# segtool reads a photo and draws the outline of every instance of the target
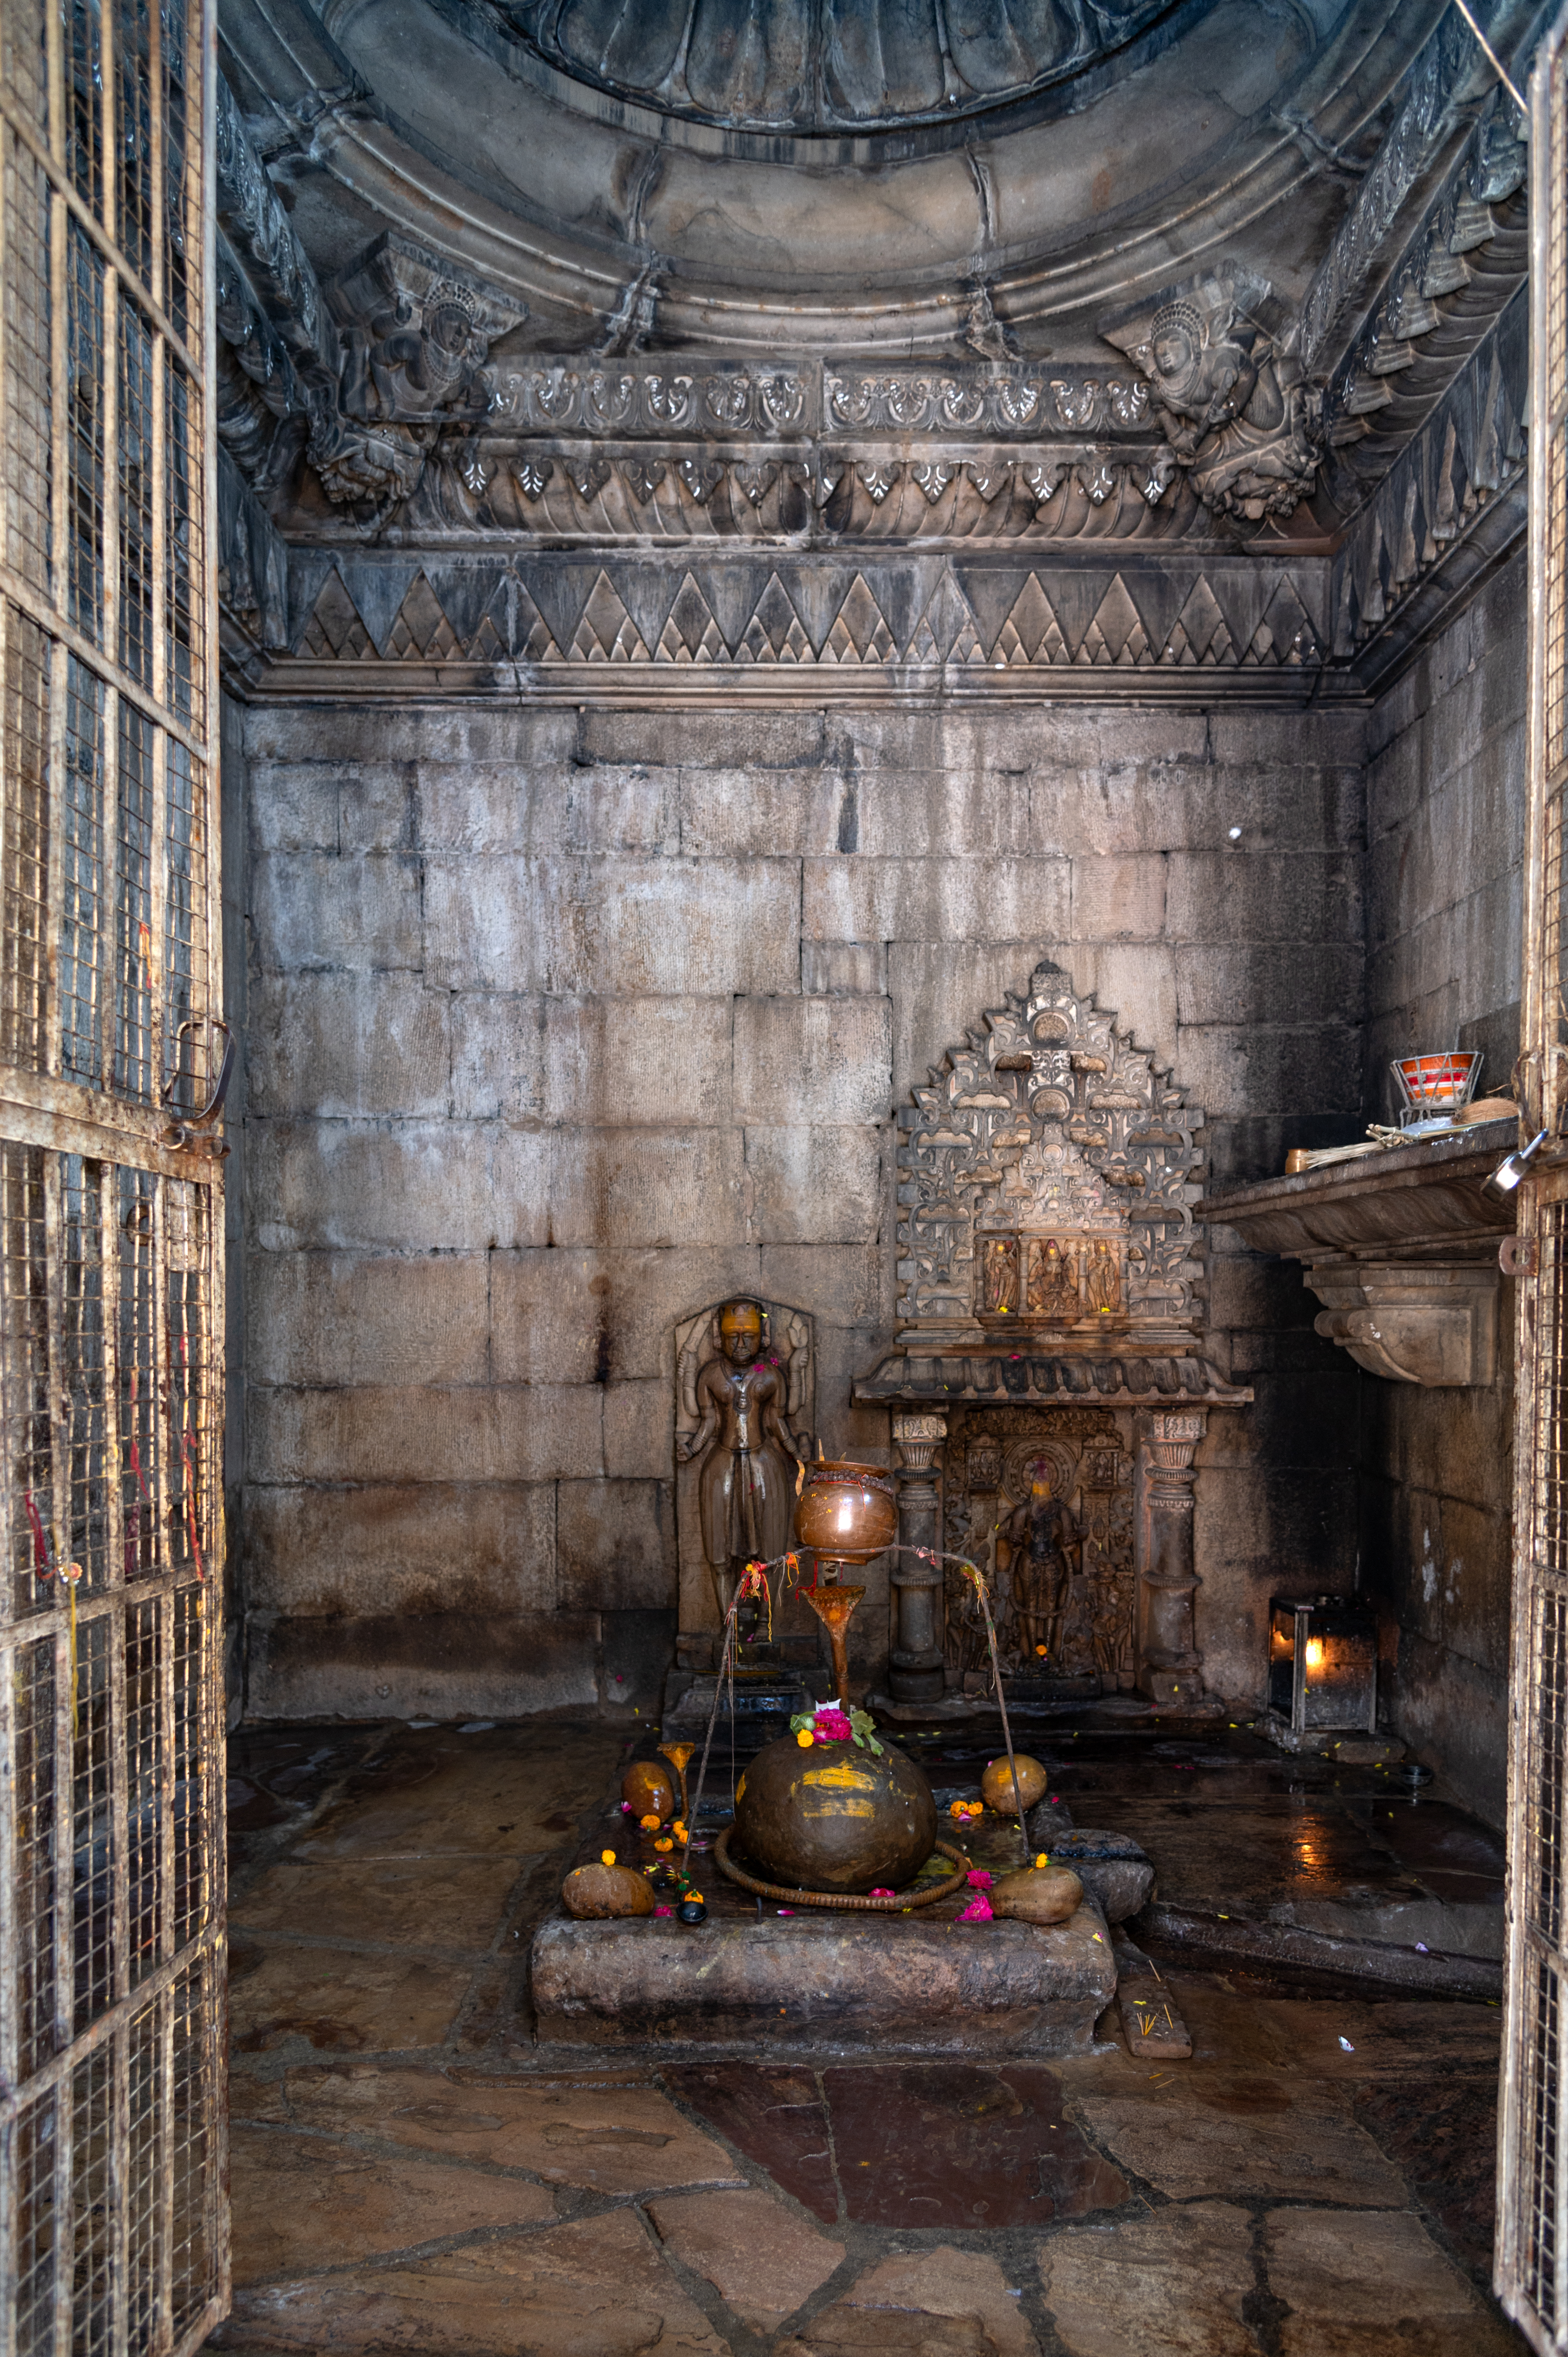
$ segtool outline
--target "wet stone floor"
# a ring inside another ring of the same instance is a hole
[[[1154,2066],[1128,2051],[1112,2008],[1086,2057],[991,2062],[637,2052],[609,2066],[533,2042],[526,1976],[530,1941],[642,1733],[608,1721],[549,1719],[516,1725],[242,1731],[231,1742],[234,2312],[209,2345],[230,2352],[450,2352],[464,2357],[608,2357],[872,2352],[961,2357],[1485,2357],[1525,2349],[1488,2296],[1499,2012],[1495,2004],[1189,1944],[1197,1916],[1272,1921],[1300,1905],[1373,1910],[1380,1935],[1426,1921],[1399,1909],[1496,1907],[1498,1861],[1493,1837],[1437,1794],[1413,1808],[1375,1776],[1279,1759],[1243,1731],[1094,1725],[1028,1733],[1079,1824],[1130,1832],[1154,1858],[1176,1945],[1154,1915],[1133,1927],[1165,1972],[1194,2040],[1192,2060]],[[963,1785],[972,1746],[945,1735],[929,1750],[933,1783]]]

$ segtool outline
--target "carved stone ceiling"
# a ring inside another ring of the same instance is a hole
[[[1330,560],[1470,370],[1487,373],[1456,488],[1427,488],[1432,525],[1407,563],[1411,522],[1368,522],[1348,630],[1362,633],[1518,474],[1492,340],[1525,273],[1523,126],[1459,12],[1443,0],[225,0],[220,24],[220,435],[263,510],[290,542],[555,549],[735,541],[798,553],[860,545],[929,551],[1101,539]],[[1494,44],[1522,77],[1545,0],[1477,0]]]

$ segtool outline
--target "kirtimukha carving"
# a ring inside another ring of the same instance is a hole
[[[748,1297],[725,1302],[714,1316],[694,1321],[679,1358],[681,1411],[675,1454],[682,1465],[698,1458],[697,1498],[702,1549],[721,1624],[747,1560],[773,1560],[789,1547],[798,1466],[806,1460],[810,1439],[798,1439],[791,1423],[791,1408],[805,1405],[807,1367],[792,1364],[809,1344],[805,1322],[786,1312],[777,1320],[766,1305]]]
[[[1125,353],[1149,382],[1171,448],[1206,508],[1244,522],[1290,514],[1313,487],[1322,455],[1322,395],[1256,315],[1269,296],[1263,283],[1228,274],[1193,281],[1152,305],[1101,324],[1101,336]]]

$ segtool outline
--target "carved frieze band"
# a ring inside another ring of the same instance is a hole
[[[762,565],[726,558],[698,566],[634,561],[342,559],[296,550],[293,558],[291,651],[296,665],[361,665],[389,673],[401,664],[526,662],[544,675],[555,665],[879,667],[920,671],[1316,673],[1326,658],[1321,562],[1288,570],[1238,562],[1206,572],[1062,571],[908,558],[859,565],[798,558]]]

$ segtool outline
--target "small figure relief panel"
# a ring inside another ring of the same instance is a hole
[[[1125,1411],[991,1409],[950,1411],[944,1484],[945,1547],[979,1564],[990,1587],[1004,1674],[1033,1679],[1097,1679],[1103,1692],[1132,1685],[1133,1669],[1133,1454],[1130,1425]],[[949,1667],[960,1673],[983,1673],[989,1665],[984,1629],[967,1581],[950,1570],[946,1586],[945,1657]]]
[[[1126,1273],[1129,1246],[1125,1234],[1064,1233],[1042,1236],[981,1235],[977,1258],[980,1285],[975,1314],[986,1324],[1015,1318],[1034,1326],[1105,1330],[1125,1324]]]

